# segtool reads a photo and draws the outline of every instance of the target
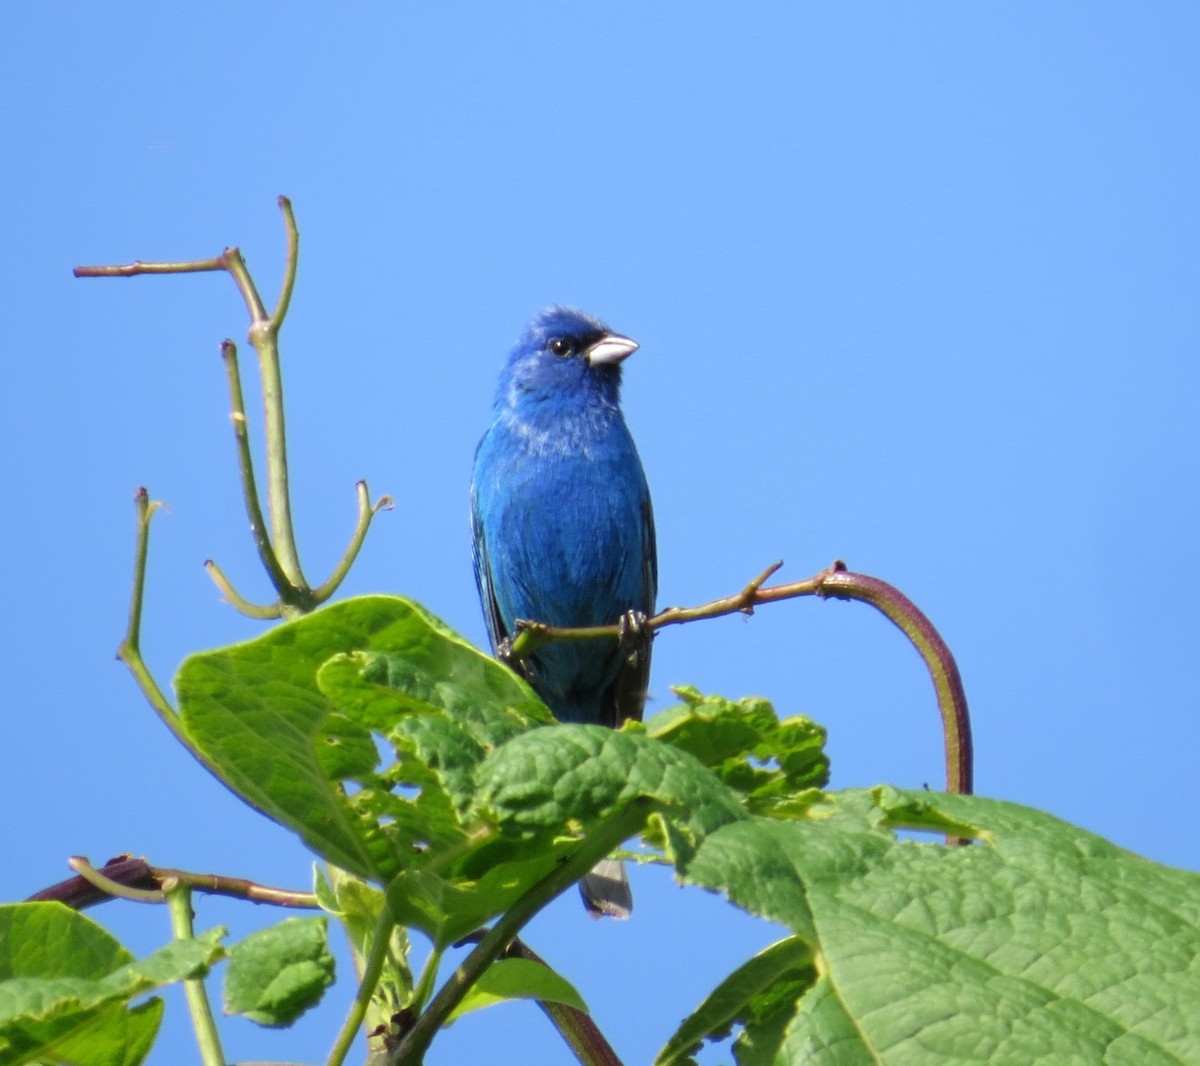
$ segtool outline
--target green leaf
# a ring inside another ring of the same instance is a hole
[[[718,986],[692,1015],[684,1021],[656,1058],[656,1066],[666,1066],[687,1061],[687,1056],[706,1039],[721,1039],[727,1034],[732,1024],[740,1022],[754,1033],[766,1018],[774,1018],[783,999],[783,1006],[788,1007],[785,1020],[795,1013],[794,1001],[814,980],[811,949],[799,937],[790,937],[769,946],[737,969]],[[784,1034],[780,1030],[769,1055],[761,1056],[760,1061],[771,1062]],[[790,1003],[780,993],[782,988],[790,995]],[[746,1062],[747,1047],[738,1061]]]
[[[487,969],[467,993],[448,1018],[447,1024],[470,1012],[512,999],[531,999],[562,1004],[586,1011],[586,1005],[574,987],[555,971],[546,965],[525,959],[514,958],[499,960]]]
[[[388,903],[397,922],[425,932],[438,948],[445,948],[485,925],[489,920],[505,911],[521,896],[552,871],[576,845],[574,841],[562,839],[514,849],[508,841],[491,842],[464,855],[445,876],[422,870],[406,871],[395,878],[387,890]]]
[[[697,841],[721,825],[746,817],[737,796],[691,755],[632,731],[613,731],[600,726],[564,725],[526,732],[498,748],[481,763],[476,772],[477,804],[490,810],[503,831],[527,836],[560,831],[573,824],[586,828],[641,796],[656,801],[678,831],[669,844],[680,855],[687,854]]]
[[[690,853],[696,840],[713,827],[744,815],[736,796],[689,755],[637,733],[617,733],[598,726],[558,725],[521,732],[485,756],[471,774],[473,810],[488,823],[496,823],[502,832],[477,834],[477,844],[465,842],[452,861],[401,871],[388,886],[388,903],[397,922],[425,931],[441,948],[476,930],[502,912],[547,875],[576,847],[578,835],[641,796],[657,801],[660,819],[670,824],[668,844],[672,854]],[[460,757],[460,748],[448,741],[441,751],[430,741],[440,728],[432,718],[413,719],[426,766],[444,766]]]
[[[783,1054],[764,1060],[773,1064],[779,1061],[790,1063],[810,1063],[816,1066],[876,1066],[881,1060],[875,1056],[858,1030],[856,1022],[827,976],[822,976],[800,998],[792,1017],[783,1019],[788,1023],[786,1031],[777,1033],[775,1047],[781,1050]],[[750,1066],[749,1062],[743,1064],[739,1058],[739,1066]]]
[[[90,920],[59,903],[0,905],[0,1062],[0,1066],[36,1061],[70,1062],[82,1066],[134,1066],[145,1057],[157,1033],[162,1011],[161,1000],[152,1000],[130,1009],[128,1000],[164,985],[200,975],[223,953],[218,942],[224,931],[217,929],[193,940],[174,941],[145,959],[136,961],[113,937]]]
[[[398,597],[371,596],[345,601],[276,627],[253,641],[188,657],[175,679],[184,730],[228,786],[263,813],[297,832],[312,849],[335,865],[382,884],[427,855],[429,847],[453,846],[463,837],[455,813],[466,801],[466,773],[488,748],[551,717],[529,687],[512,672],[473,647],[415,603]],[[391,740],[397,762],[381,767],[372,732]]]
[[[1044,813],[993,800],[881,788],[868,792],[834,793],[805,820],[779,821],[759,817],[732,822],[707,836],[681,876],[688,881],[725,893],[746,910],[789,926],[809,945],[823,978],[804,992],[784,1040],[785,1061],[919,1063],[986,1061],[990,1063],[1088,1062],[1156,1064],[1200,1060],[1200,877],[1148,862]],[[897,828],[968,827],[981,843],[966,848],[896,837]]]
[[[133,957],[111,934],[85,916],[58,903],[38,902],[0,905],[0,982],[15,977],[45,976],[99,978],[132,961]]]
[[[824,751],[826,731],[806,717],[798,716],[780,721],[768,700],[753,697],[734,702],[719,696],[702,696],[695,688],[680,686],[673,690],[685,702],[662,712],[646,723],[647,734],[691,753],[732,788],[745,795],[750,811],[765,813],[785,808],[799,813],[820,795],[814,791],[826,785],[830,763]]]
[[[552,724],[555,718],[520,677],[468,643],[414,603],[409,605],[420,612],[430,628],[417,634],[417,639],[395,627],[387,635],[391,645],[375,644],[371,649],[332,656],[322,668],[319,678],[320,687],[339,708],[365,726],[382,732],[402,718],[443,710],[468,731],[481,746],[494,747],[529,728],[532,723]],[[352,603],[397,598],[369,597]]]
[[[289,918],[252,934],[230,949],[224,985],[224,1000],[226,1013],[243,1015],[262,1026],[281,1027],[290,1025],[302,1014],[320,1000],[325,990],[334,980],[334,960],[327,947],[327,918]]]

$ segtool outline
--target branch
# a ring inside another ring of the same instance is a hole
[[[142,656],[140,648],[140,634],[150,522],[160,503],[150,499],[146,488],[139,488],[135,495],[137,522],[134,572],[129,614],[126,633],[117,650],[117,658],[128,668],[145,697],[161,720],[196,759],[220,780],[220,775],[211,760],[194,743],[184,729],[178,713],[170,703],[150,671]]]
[[[973,788],[973,761],[971,731],[965,690],[953,655],[928,618],[899,590],[877,578],[848,571],[844,563],[837,561],[829,568],[801,581],[764,588],[765,583],[782,565],[782,561],[767,568],[737,593],[693,608],[669,607],[646,621],[649,630],[737,613],[752,614],[757,606],[805,596],[859,600],[875,607],[905,633],[925,662],[934,685],[944,732],[947,792],[969,795]],[[512,660],[524,659],[549,642],[620,638],[619,624],[579,628],[553,627],[534,621],[518,620],[510,654]]]
[[[564,1004],[537,1000],[538,1005],[547,1016],[581,1063],[585,1063],[589,1066],[622,1066],[621,1061],[599,1028],[586,1011]],[[535,952],[519,938],[515,938],[502,955],[507,958],[522,958],[550,968],[543,958]]]
[[[278,351],[278,333],[291,295],[297,262],[299,236],[289,202],[281,197],[279,202],[283,214],[288,243],[288,251],[280,300],[274,317],[268,318],[260,302],[253,315],[249,338],[257,353],[262,382],[267,462],[267,497],[276,554],[296,597],[294,605],[303,611],[311,609],[310,590],[301,569],[291,515],[281,366]]]
[[[281,289],[274,310],[268,313],[239,248],[230,246],[217,256],[203,260],[160,262],[136,262],[124,265],[82,266],[74,268],[75,277],[131,277],[140,275],[226,271],[233,279],[250,315],[249,339],[257,354],[262,383],[264,420],[263,426],[267,464],[266,493],[270,532],[263,516],[252,463],[236,348],[230,340],[223,343],[244,500],[257,552],[279,598],[273,605],[256,605],[241,595],[211,560],[205,566],[227,601],[243,614],[260,619],[291,617],[310,611],[333,595],[355,560],[373,515],[392,502],[386,497],[371,505],[364,482],[358,485],[359,514],[348,549],[327,580],[314,590],[305,579],[299,557],[291,512],[282,377],[277,339],[293,295],[299,256],[299,234],[290,200],[279,196],[278,203],[283,219],[287,246]]]
[[[372,519],[381,510],[394,508],[394,500],[389,496],[383,496],[372,505],[366,482],[361,480],[355,485],[358,505],[358,518],[349,544],[343,556],[327,580],[313,592],[313,599],[317,605],[324,603],[335,593],[356,559],[366,536]]]
[[[249,442],[248,422],[245,410],[236,345],[228,338],[221,345],[222,356],[226,366],[231,409],[230,417],[233,426],[245,508],[251,531],[260,559],[277,594],[282,598],[289,590],[289,581],[279,564],[261,508]],[[279,616],[279,605],[275,604],[275,617]],[[238,606],[244,613],[248,613],[245,607]],[[242,598],[233,593],[239,602]]]
[[[281,327],[289,307],[297,271],[299,244],[299,234],[290,200],[286,197],[280,196],[277,201],[283,215],[287,242],[287,255],[280,294],[275,309],[271,315],[272,326],[276,333]]]
[[[78,911],[117,898],[142,898],[150,902],[149,897],[128,897],[129,890],[149,892],[158,897],[152,902],[163,902],[161,891],[165,883],[173,882],[203,893],[243,899],[253,903],[301,909],[319,909],[314,893],[266,886],[246,879],[150,866],[145,860],[122,854],[97,870],[83,857],[73,857],[68,864],[80,875],[44,888],[30,896],[27,901],[57,901]]]
[[[221,255],[206,260],[170,262],[153,262],[149,263],[138,261],[124,265],[106,265],[78,266],[73,269],[73,276],[80,278],[85,277],[130,277],[146,274],[169,274],[201,272],[224,271],[228,269],[225,257],[226,252]]]

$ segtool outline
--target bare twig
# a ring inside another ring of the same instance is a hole
[[[305,579],[299,557],[291,511],[282,376],[277,339],[289,306],[295,283],[299,251],[299,234],[291,204],[284,196],[278,200],[284,223],[287,251],[281,288],[274,310],[269,314],[238,247],[228,247],[215,257],[193,261],[137,262],[123,265],[81,266],[73,270],[76,277],[131,277],[146,274],[170,274],[226,271],[233,279],[250,315],[249,339],[256,352],[262,380],[265,448],[267,459],[266,498],[270,529],[264,520],[249,447],[248,428],[235,347],[230,340],[221,346],[226,362],[233,422],[246,511],[258,554],[278,597],[276,604],[259,606],[240,594],[215,564],[207,563],[209,573],[229,603],[244,614],[261,619],[291,617],[308,612],[333,595],[356,558],[374,514],[392,502],[386,497],[372,505],[364,482],[358,483],[358,516],[348,549],[328,579],[314,590]]]
[[[58,901],[78,911],[114,898],[133,898],[149,902],[164,902],[163,886],[169,882],[186,886],[194,891],[243,899],[255,903],[302,909],[319,909],[315,895],[310,892],[277,888],[238,878],[150,866],[144,859],[123,855],[110,861],[100,868],[95,868],[84,857],[73,857],[68,864],[80,875],[44,888],[30,897],[28,901]],[[129,896],[130,891],[145,892],[146,896]]]
[[[371,520],[380,510],[391,509],[394,505],[392,498],[386,495],[371,503],[366,481],[359,481],[356,486],[358,506],[358,519],[349,544],[343,556],[326,581],[313,592],[313,599],[317,605],[326,602],[335,592],[343,580],[357,557],[366,536]]]
[[[764,584],[783,564],[775,563],[733,595],[691,608],[669,607],[646,621],[651,630],[737,613],[751,614],[759,605],[806,596],[816,596],[858,600],[873,605],[905,633],[923,659],[932,679],[943,724],[947,792],[969,794],[973,787],[973,762],[971,732],[965,691],[952,653],[927,617],[897,589],[876,577],[850,572],[840,560],[818,574],[800,581],[768,587]],[[510,658],[523,659],[550,642],[620,637],[619,624],[581,628],[551,627],[535,621],[518,621]]]

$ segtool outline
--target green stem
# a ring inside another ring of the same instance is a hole
[[[341,1066],[361,1028],[388,957],[391,945],[391,935],[395,922],[386,904],[381,911],[355,999],[327,1058],[325,1066]]]
[[[295,540],[290,504],[282,378],[277,341],[279,329],[290,298],[297,262],[298,236],[287,200],[281,200],[288,237],[288,253],[280,302],[273,317],[268,316],[240,255],[235,248],[226,251],[229,268],[245,298],[251,315],[249,338],[257,353],[263,390],[264,417],[267,463],[267,495],[272,537],[279,564],[287,578],[290,595],[283,597],[290,605],[302,611],[312,608],[310,591],[302,572]]]
[[[126,633],[117,650],[117,657],[129,669],[147,700],[163,722],[182,743],[198,758],[202,758],[184,732],[178,715],[164,694],[146,665],[140,651],[140,634],[150,523],[153,515],[160,505],[157,501],[151,501],[146,488],[139,488],[135,496],[137,519],[134,574]],[[205,762],[209,769],[214,769],[210,763]]]
[[[150,501],[146,488],[140,488],[135,495],[137,515],[137,530],[133,584],[127,630],[124,638],[117,649],[117,657],[129,670],[151,707],[176,738],[198,762],[223,783],[223,777],[213,761],[199,748],[185,731],[179,715],[157,683],[142,656],[139,643],[150,524],[151,518],[160,505],[155,501]],[[250,804],[257,810],[265,814],[258,805]]]
[[[282,377],[275,332],[267,320],[253,322],[250,331],[250,339],[258,355],[260,372],[262,378],[267,466],[267,494],[273,542],[280,566],[296,594],[294,605],[305,608],[310,591],[301,569],[291,515]]]
[[[205,570],[226,601],[239,612],[249,617],[261,620],[275,620],[283,616],[286,610],[282,600],[267,604],[255,604],[240,595],[214,561],[210,559],[204,562]]]
[[[270,534],[262,512],[249,441],[249,434],[236,345],[230,339],[222,343],[222,355],[226,368],[231,407],[231,419],[233,426],[245,509],[259,557],[277,593],[282,595],[288,587],[288,579],[281,568],[270,539]]]
[[[225,1061],[203,978],[191,978],[184,981],[184,988],[201,1057],[204,1066],[224,1066]],[[173,934],[176,940],[194,939],[191,891],[175,882],[167,882],[164,886],[171,918]]]
[[[358,504],[358,516],[355,529],[348,547],[342,558],[326,581],[313,591],[313,599],[318,604],[324,603],[335,593],[357,557],[368,531],[372,519],[379,510],[393,506],[393,500],[387,496],[382,497],[372,506],[365,480],[355,484]]]
[[[575,883],[599,861],[640,830],[654,802],[644,797],[632,801],[626,808],[584,840],[572,856],[519,898],[483,937],[478,945],[454,971],[389,1059],[394,1066],[419,1066],[433,1038],[465,994],[533,916],[555,897]]]
[[[297,270],[299,246],[299,234],[290,200],[284,196],[280,196],[277,201],[283,215],[287,242],[287,254],[280,295],[271,317],[274,330],[278,332],[289,308]]]
[[[265,321],[267,317],[263,303],[239,249],[235,245],[225,249],[220,258],[223,266],[232,276],[244,300],[252,323]]]
[[[245,614],[259,619],[290,618],[308,612],[333,595],[358,555],[373,514],[392,502],[385,497],[372,507],[363,482],[359,487],[359,514],[349,547],[329,578],[314,592],[304,576],[297,547],[290,498],[281,366],[277,339],[292,299],[297,274],[300,238],[291,202],[281,195],[278,200],[285,228],[287,247],[281,290],[274,310],[269,315],[238,247],[229,246],[218,256],[203,260],[147,263],[139,261],[117,266],[79,266],[73,271],[77,277],[130,277],[138,275],[225,271],[232,277],[250,316],[249,339],[257,353],[263,389],[264,431],[267,467],[266,500],[270,526],[264,521],[252,461],[235,346],[227,340],[223,346],[228,372],[231,403],[245,506],[258,553],[279,598],[277,605],[257,606],[240,595],[214,565],[208,571],[230,603]]]
[[[432,994],[439,967],[445,950],[434,943],[429,956],[426,960],[414,989],[413,1004],[414,1012],[422,1010]]]

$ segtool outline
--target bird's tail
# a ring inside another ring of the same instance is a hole
[[[630,917],[633,905],[631,889],[626,874],[624,863],[615,859],[605,859],[597,863],[590,872],[582,878],[579,884],[585,907],[593,918],[609,917],[622,919]]]

